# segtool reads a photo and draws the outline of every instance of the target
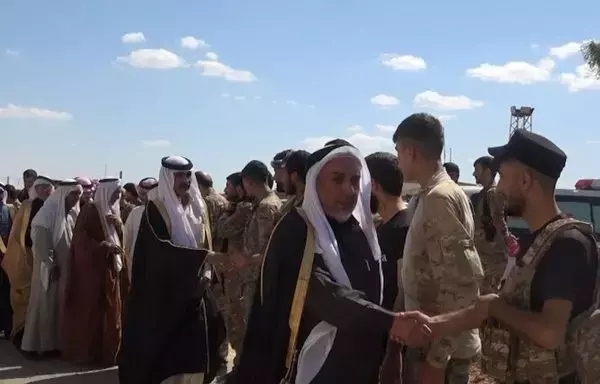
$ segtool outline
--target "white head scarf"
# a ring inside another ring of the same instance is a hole
[[[65,199],[71,192],[78,191],[81,193],[82,189],[74,180],[64,180],[54,191],[37,213],[32,221],[32,232],[38,227],[41,227],[51,231],[52,234],[53,246],[57,246],[61,238],[65,235],[69,246],[72,238],[72,229],[67,224],[67,216],[71,216],[73,210],[78,208],[79,203],[78,201],[69,213],[65,213]]]
[[[316,243],[316,252],[321,254],[328,270],[336,282],[351,288],[351,283],[341,261],[338,243],[321,205],[317,189],[317,179],[323,167],[334,158],[345,157],[351,157],[357,159],[361,165],[360,190],[357,203],[352,215],[358,222],[369,243],[373,257],[379,263],[380,290],[379,305],[383,298],[383,276],[381,268],[381,255],[370,205],[371,193],[371,180],[368,168],[362,155],[355,147],[345,145],[332,150],[307,171],[306,184],[302,207],[309,221],[315,229]],[[333,345],[337,331],[335,327],[326,322],[322,321],[314,327],[305,342],[299,355],[296,384],[309,384],[321,369]]]
[[[173,243],[181,247],[194,248],[200,248],[204,241],[205,229],[204,222],[204,218],[207,213],[205,203],[201,195],[196,179],[193,175],[192,163],[186,158],[178,156],[171,156],[163,159],[163,165],[160,170],[159,177],[159,184],[157,188],[157,200],[161,201],[167,209],[171,223],[171,239]],[[171,169],[164,166],[165,163],[174,165],[179,167],[186,168],[185,172],[192,172],[191,184],[189,192],[190,198],[189,204],[185,207],[182,204],[180,199],[176,194],[174,190],[174,176],[176,172],[183,172],[177,170]]]
[[[5,204],[7,203],[7,196],[8,194],[5,187],[2,185],[0,185],[0,193],[2,193],[2,203]]]
[[[30,200],[34,200],[38,197],[36,189],[36,186],[41,185],[48,185],[52,187],[53,190],[54,188],[54,184],[48,179],[47,178],[38,176],[31,187],[30,187],[28,191],[28,195]]]
[[[121,189],[121,183],[118,178],[102,179],[98,185],[95,194],[94,204],[98,210],[102,226],[105,231],[107,237],[106,240],[116,245],[121,246],[121,242],[115,227],[107,222],[106,215],[113,215],[120,218],[120,202],[118,198],[111,205],[110,201],[115,191]],[[120,272],[123,266],[122,255],[114,254],[113,265],[117,272]]]
[[[107,236],[106,240],[118,245],[120,245],[119,237],[116,230],[113,225],[108,224],[106,218],[107,215],[113,215],[120,218],[120,203],[118,198],[111,205],[110,200],[116,190],[120,189],[121,185],[120,179],[114,178],[101,180],[96,190],[95,198],[94,202],[99,212],[103,227],[105,229]]]

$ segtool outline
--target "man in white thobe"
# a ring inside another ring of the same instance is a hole
[[[60,340],[60,334],[61,292],[64,292],[64,279],[59,278],[61,269],[66,269],[68,265],[71,241],[76,218],[75,213],[79,211],[78,206],[82,191],[82,187],[74,180],[65,180],[58,183],[57,188],[46,201],[33,220],[31,225],[33,258],[33,269],[30,300],[28,305],[25,330],[22,342],[22,350],[31,357],[35,355],[41,355],[45,357],[51,357],[59,354]]]

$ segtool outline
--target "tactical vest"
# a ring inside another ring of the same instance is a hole
[[[599,299],[600,273],[597,272],[596,283],[594,291],[594,303],[590,308],[573,319],[568,326],[564,343],[555,351],[549,350],[539,346],[527,339],[520,338],[492,319],[484,325],[482,341],[483,369],[491,376],[508,384],[516,382],[528,382],[532,384],[557,384],[560,378],[576,371],[582,384],[600,384],[600,304]],[[523,257],[520,263],[509,276],[499,295],[508,303],[523,310],[530,310],[530,295],[532,282],[537,266],[558,234],[570,229],[576,229],[587,235],[594,234],[590,224],[567,218],[550,223],[536,238]]]

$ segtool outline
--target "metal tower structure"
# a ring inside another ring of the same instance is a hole
[[[511,114],[509,129],[509,139],[516,130],[521,129],[527,130],[531,132],[533,129],[533,125],[532,116],[535,108],[527,106],[522,106],[518,109],[515,105],[510,108]]]

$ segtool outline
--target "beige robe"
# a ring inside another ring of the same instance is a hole
[[[61,317],[61,304],[65,289],[68,273],[70,249],[70,241],[74,227],[74,221],[72,215],[67,215],[66,230],[55,249],[52,245],[52,231],[39,226],[32,230],[33,270],[31,285],[31,293],[26,318],[25,330],[22,342],[22,350],[30,352],[47,352],[59,350],[61,341],[60,331]],[[58,281],[50,282],[47,290],[43,288],[41,268],[42,263],[49,263],[50,249],[54,249],[55,262],[58,266],[61,274]]]

